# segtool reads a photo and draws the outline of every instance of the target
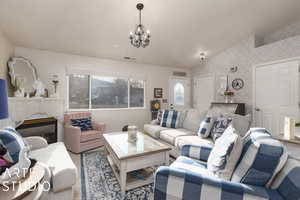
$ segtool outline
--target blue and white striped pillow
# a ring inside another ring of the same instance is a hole
[[[288,154],[286,149],[282,143],[276,139],[272,137],[270,133],[266,129],[262,128],[251,128],[243,138],[243,149],[239,161],[235,170],[232,177],[231,181],[247,184],[259,186],[269,186],[272,181],[277,173],[281,170],[287,160]]]
[[[7,160],[12,163],[16,163],[19,161],[19,157],[20,151],[26,147],[26,145],[23,140],[23,139],[17,132],[14,128],[11,128],[9,127],[2,130],[0,130],[0,144],[4,146],[7,150],[7,152],[3,157]]]
[[[163,114],[162,115],[162,119],[160,123],[160,126],[164,127],[173,128],[178,128],[179,123],[180,119],[180,112],[173,110],[164,110]]]
[[[210,133],[215,121],[215,118],[208,116],[206,117],[201,121],[199,129],[197,134],[202,138],[206,138],[209,137]]]

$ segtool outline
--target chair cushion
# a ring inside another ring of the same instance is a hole
[[[85,142],[101,138],[102,137],[102,133],[96,130],[91,130],[87,131],[82,131],[81,134],[80,138],[80,142]]]
[[[187,112],[186,116],[183,122],[183,128],[191,131],[196,132],[198,131],[200,122],[205,118],[207,111],[201,112],[200,112],[196,109],[189,109]]]
[[[232,125],[229,125],[229,126],[225,131],[220,138],[217,139],[213,148],[209,155],[207,163],[207,166],[208,170],[212,172],[218,177],[225,180],[230,180],[232,174],[236,164],[239,160],[243,145],[242,143],[242,139],[238,132],[236,130]]]
[[[230,118],[222,117],[218,117],[215,122],[211,131],[211,136],[214,142],[222,135],[231,122],[233,120]]]
[[[215,118],[208,116],[207,116],[201,121],[200,126],[198,132],[198,136],[202,138],[206,138],[209,137],[210,133],[215,121]]]
[[[274,139],[266,129],[262,128],[251,128],[248,132],[243,139],[243,149],[239,161],[235,170],[232,177],[232,181],[239,182],[246,184],[261,186],[269,186],[275,175],[281,170],[287,159],[287,153],[286,149],[282,143],[276,139]]]
[[[164,127],[173,128],[178,128],[180,119],[180,114],[182,114],[178,111],[172,110],[164,110],[160,124],[160,126]]]
[[[160,132],[160,139],[172,145],[175,145],[175,141],[177,137],[181,136],[194,135],[194,133],[188,130],[184,129],[167,129],[169,130],[164,130]]]
[[[72,126],[78,127],[82,130],[80,131],[86,131],[94,129],[92,127],[91,117],[86,117],[88,118],[71,119],[71,122]]]
[[[150,135],[151,136],[157,139],[159,139],[160,135],[160,133],[161,131],[171,129],[169,128],[159,126],[161,125],[149,124],[145,124],[144,127],[144,131]]]
[[[173,168],[181,169],[195,173],[209,175],[214,176],[214,174],[212,172],[208,171],[206,165],[200,162],[198,162],[193,159],[183,156],[179,156],[176,160],[176,161],[171,164],[170,167]]]
[[[214,145],[214,144],[211,138],[201,138],[198,136],[194,136],[194,135],[192,136],[180,136],[176,138],[175,142],[175,146],[180,150],[181,150],[183,145],[189,145],[187,144],[193,145],[209,147],[213,147]]]
[[[274,180],[271,186],[272,189],[277,189],[277,191],[285,198],[283,199],[289,200],[300,199],[300,161],[290,157],[287,161],[283,168],[278,174]]]
[[[76,167],[70,157],[66,149],[64,144],[62,142],[58,142],[58,143],[51,144],[49,145],[45,148],[34,150],[35,151],[30,151],[29,156],[47,165],[50,169],[52,173],[52,177],[51,180],[53,187],[53,191],[56,192],[61,191],[63,190],[71,187],[76,183],[77,171]]]

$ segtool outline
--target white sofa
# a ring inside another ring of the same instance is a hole
[[[71,159],[66,149],[65,145],[61,142],[56,143],[48,145],[46,140],[40,137],[28,137],[24,140],[30,145],[29,157],[35,159],[39,162],[45,167],[46,175],[45,179],[51,182],[51,189],[48,193],[44,193],[40,199],[43,200],[73,200],[73,186],[75,185],[77,177],[77,169],[75,165]]]
[[[182,146],[186,144],[195,144],[209,147],[213,147],[214,143],[211,138],[200,138],[197,134],[200,122],[203,120],[207,113],[207,111],[201,112],[196,109],[190,109],[186,111],[182,111],[181,121],[179,124],[179,128],[177,129],[162,127],[159,125],[157,120],[150,121],[150,124],[144,124],[144,131],[152,137],[158,140],[171,146],[173,150],[169,153],[174,157],[178,157],[181,151]]]

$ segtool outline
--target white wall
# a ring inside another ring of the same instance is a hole
[[[300,35],[296,35],[298,36],[291,37],[266,45],[255,48],[255,38],[254,36],[244,40],[234,46],[223,51],[212,57],[208,58],[204,64],[200,66],[193,69],[193,74],[198,73],[202,74],[209,73],[214,73],[216,76],[216,82],[215,93],[217,93],[217,89],[219,88],[219,77],[224,75],[228,72],[230,67],[237,66],[239,68],[238,72],[230,75],[230,79],[232,80],[235,78],[242,78],[246,84],[242,90],[236,92],[235,100],[238,102],[242,102],[246,103],[248,112],[252,111],[252,69],[253,65],[257,64],[289,58],[300,56]],[[216,97],[218,101],[222,101],[223,99],[220,95],[216,94]]]
[[[51,92],[54,90],[50,82],[50,78],[54,74],[58,75],[60,80],[59,91],[60,96],[65,100],[67,99],[67,95],[66,68],[72,67],[77,68],[86,69],[92,71],[99,71],[119,73],[123,73],[127,74],[130,73],[145,76],[146,78],[146,109],[120,110],[96,110],[92,111],[94,120],[107,123],[107,131],[119,131],[125,124],[134,124],[142,129],[144,124],[150,121],[150,112],[149,107],[150,101],[153,97],[153,88],[158,87],[163,88],[163,98],[169,98],[169,78],[172,74],[172,72],[176,70],[189,72],[189,70],[159,66],[140,64],[129,62],[124,62],[80,56],[43,51],[19,47],[17,47],[15,54],[18,56],[22,56],[31,60],[36,65],[38,74],[42,81],[46,83]],[[61,132],[59,136],[61,138]]]
[[[7,39],[1,30],[0,31],[0,78],[2,78],[6,79],[7,77],[7,62],[10,57],[13,56],[14,52],[14,47],[12,43]]]

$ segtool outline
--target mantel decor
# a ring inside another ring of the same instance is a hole
[[[132,45],[137,48],[142,47],[144,48],[149,45],[150,41],[150,31],[145,28],[141,21],[141,12],[144,7],[145,6],[141,3],[138,3],[136,6],[139,12],[139,23],[136,27],[134,32],[130,32],[130,36],[129,38],[131,42]]]

